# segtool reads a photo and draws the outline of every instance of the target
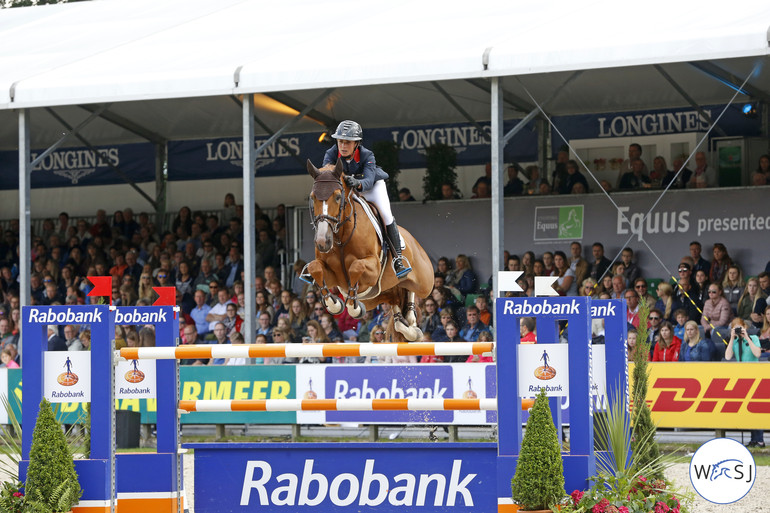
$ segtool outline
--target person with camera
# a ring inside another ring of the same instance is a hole
[[[759,340],[757,336],[748,334],[745,321],[740,318],[735,318],[731,323],[731,337],[725,352],[725,360],[732,360],[734,356],[736,362],[757,362],[761,353],[761,348]]]
[[[745,320],[736,317],[731,324],[731,338],[725,352],[725,359],[730,360],[734,357],[736,362],[754,362],[758,361],[761,351],[760,343],[757,336],[748,334]],[[765,447],[763,435],[763,430],[751,430],[751,438],[746,447]]]

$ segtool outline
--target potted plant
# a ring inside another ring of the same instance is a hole
[[[586,491],[574,490],[559,507],[561,513],[639,513],[656,512],[687,513],[691,497],[678,491],[672,483],[656,475],[664,470],[673,460],[664,461],[659,452],[653,460],[649,460],[651,444],[657,446],[654,436],[654,431],[644,433],[640,439],[635,439],[632,444],[631,415],[620,399],[616,399],[609,406],[605,415],[595,419],[599,433],[607,443],[608,451],[597,451],[597,474],[591,478],[593,485]],[[637,452],[631,452],[632,445]]]
[[[456,162],[456,152],[454,148],[446,144],[440,143],[436,143],[426,148],[426,173],[423,179],[423,184],[424,198],[428,200],[440,200],[442,197],[441,193],[442,185],[446,183],[450,184],[455,191],[457,189],[456,185],[457,177],[455,170]]]
[[[557,431],[553,422],[547,396],[544,390],[541,389],[531,410],[516,467],[516,471],[511,483],[513,502],[518,505],[520,511],[548,511],[565,497],[563,461]]]
[[[44,398],[41,403],[33,435],[27,478],[25,483],[26,501],[31,506],[42,506],[49,511],[58,513],[70,511],[74,505],[78,503],[82,493],[74,467],[73,457],[61,425],[56,419],[50,403]]]

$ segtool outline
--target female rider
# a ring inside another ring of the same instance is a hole
[[[386,232],[393,259],[392,263],[396,276],[400,279],[406,276],[411,270],[408,261],[401,256],[401,240],[399,231],[391,211],[387,190],[384,180],[389,177],[381,168],[376,165],[374,154],[360,144],[363,134],[361,126],[353,121],[347,120],[340,123],[332,137],[337,140],[337,144],[326,151],[323,162],[324,166],[336,163],[338,159],[342,159],[345,183],[351,188],[361,193],[362,196],[376,206],[386,228]]]

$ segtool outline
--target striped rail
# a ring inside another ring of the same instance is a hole
[[[278,399],[256,400],[179,400],[178,409],[188,412],[222,412],[247,411],[406,411],[497,410],[497,399],[442,399]]]
[[[266,344],[238,345],[225,344],[205,345],[185,345],[177,347],[158,347],[124,348],[120,349],[120,357],[127,360],[150,359],[199,359],[222,358],[295,357],[338,357],[375,356],[379,357],[394,356],[410,356],[433,355],[442,356],[465,355],[478,355],[491,352],[494,346],[493,342],[478,342],[474,343],[340,343],[318,344]]]

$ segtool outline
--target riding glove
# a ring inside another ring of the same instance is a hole
[[[352,188],[353,189],[358,190],[361,183],[359,180],[352,176],[346,175],[345,177],[344,175],[344,180],[348,187]]]

